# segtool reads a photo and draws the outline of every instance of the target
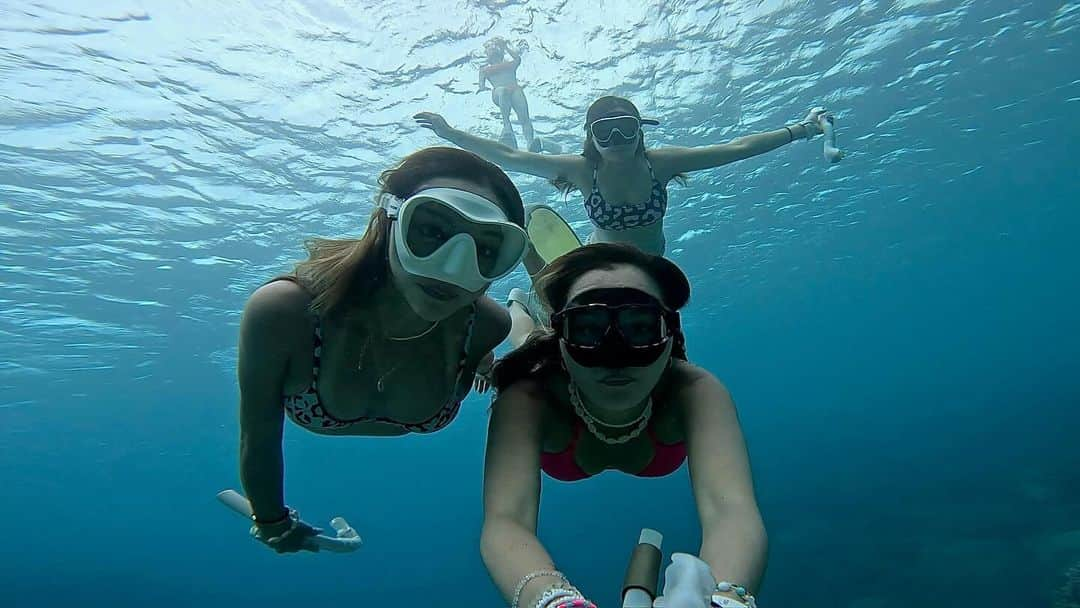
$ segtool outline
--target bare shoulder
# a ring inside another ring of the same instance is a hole
[[[734,424],[737,428],[737,411],[727,388],[714,374],[703,368],[684,361],[678,361],[673,367],[673,377],[669,396],[670,402],[681,415],[685,431],[688,436],[698,434],[702,431],[714,432],[718,429]]]
[[[493,349],[504,340],[509,333],[511,325],[511,320],[508,310],[487,296],[482,296],[477,302],[477,316],[475,322],[473,343],[478,354],[482,355]]]
[[[268,283],[257,289],[248,299],[241,318],[238,360],[242,391],[247,396],[259,394],[259,390],[271,390],[272,395],[280,396],[292,354],[303,348],[310,348],[311,318],[308,308],[311,297],[303,288],[293,282],[282,280]],[[270,403],[272,398],[263,396],[255,401]]]
[[[687,154],[691,152],[690,148],[671,146],[663,146],[665,147],[651,148],[647,150],[646,156],[653,168],[654,173],[658,180],[665,183],[681,172],[679,168],[684,162]]]
[[[531,378],[523,378],[499,391],[498,396],[492,406],[493,415],[504,420],[513,420],[518,423],[525,422],[534,422],[540,420],[544,407],[551,397],[547,388],[538,380]]]
[[[266,284],[258,288],[249,298],[244,308],[242,325],[248,329],[261,332],[268,331],[280,331],[295,327],[300,324],[305,324],[310,315],[309,310],[311,295],[299,285],[292,281],[278,280]]]
[[[500,392],[500,398],[504,396],[511,397],[518,401],[541,402],[545,402],[551,397],[550,392],[543,382],[536,378],[528,377],[515,381]]]
[[[730,396],[726,387],[716,376],[704,368],[682,360],[673,360],[671,383],[673,397],[678,398],[707,391],[723,399],[730,400]]]

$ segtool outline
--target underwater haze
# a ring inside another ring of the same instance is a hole
[[[694,288],[684,319],[690,358],[725,381],[739,409],[770,541],[769,566],[758,598],[761,608],[1080,607],[1080,18],[1080,2],[1053,0],[677,1],[353,0],[0,0],[0,606],[218,607],[377,606],[502,606],[479,557],[481,475],[489,396],[471,394],[454,424],[434,435],[397,438],[323,437],[286,425],[286,498],[314,524],[344,514],[365,539],[359,553],[277,555],[248,537],[246,524],[215,501],[218,490],[239,486],[236,345],[240,309],[256,286],[302,257],[305,237],[359,235],[371,210],[378,173],[418,148],[443,143],[411,120],[416,111],[438,111],[457,127],[495,139],[501,124],[487,94],[474,93],[483,42],[496,34],[527,46],[519,72],[539,135],[570,153],[581,150],[586,105],[603,93],[625,96],[662,125],[647,129],[648,145],[707,145],[792,123],[820,104],[835,112],[844,161],[830,166],[817,139],[690,177],[686,186],[672,185],[666,227],[669,257],[685,269]],[[665,533],[665,551],[697,552],[701,533],[685,467],[663,479],[642,479],[610,472],[570,485],[545,478],[540,534],[558,564],[602,608],[616,606],[626,559],[644,525]],[[590,226],[578,194],[565,199],[545,180],[513,173],[526,202],[553,204],[582,235]],[[497,301],[528,279],[521,268],[490,290]]]

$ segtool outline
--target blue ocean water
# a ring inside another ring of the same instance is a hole
[[[738,405],[771,544],[770,565],[759,598],[764,607],[1052,606],[1068,567],[1080,563],[1080,286],[1079,258],[1080,3],[928,0],[615,2],[254,0],[0,2],[0,537],[0,606],[136,606],[501,605],[479,559],[480,485],[488,398],[472,395],[454,425],[430,437],[321,438],[290,427],[286,434],[287,500],[313,522],[345,514],[366,539],[362,553],[278,556],[246,538],[246,525],[214,501],[217,490],[238,485],[235,361],[238,312],[253,287],[299,258],[304,237],[357,235],[369,214],[377,173],[417,148],[440,142],[410,120],[415,111],[441,111],[453,125],[495,138],[500,127],[487,94],[473,94],[481,43],[496,34],[528,45],[520,72],[539,134],[567,150],[580,150],[584,109],[599,94],[625,95],[663,123],[647,132],[648,145],[703,145],[791,123],[819,104],[836,112],[845,161],[829,167],[816,140],[692,176],[685,187],[672,186],[667,251],[689,274],[695,293],[684,316],[691,358],[725,380]],[[641,479],[610,473],[574,485],[545,481],[540,534],[558,563],[600,606],[614,606],[627,554],[642,525],[662,530],[666,549],[696,552],[700,535],[685,468],[664,479]],[[527,201],[554,203],[583,234],[588,221],[576,195],[565,201],[543,180],[513,174]],[[492,288],[498,298],[526,279],[520,271]]]

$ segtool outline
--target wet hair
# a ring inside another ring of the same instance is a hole
[[[633,116],[642,121],[640,113],[636,106],[626,98],[615,96],[602,96],[591,103],[586,113],[585,132],[585,138],[581,155],[585,157],[594,168],[602,161],[602,156],[595,146],[590,125],[597,120],[618,113]],[[573,184],[563,176],[550,181],[566,195],[574,188]],[[643,131],[638,139],[638,144],[635,154],[645,154],[644,132]],[[684,175],[680,174],[673,177],[678,183],[685,185],[686,179]]]
[[[524,207],[519,191],[506,174],[497,166],[470,152],[450,147],[431,147],[417,151],[404,158],[400,164],[381,173],[378,181],[380,189],[376,197],[378,205],[371,214],[363,236],[355,239],[311,239],[304,243],[309,257],[296,265],[292,275],[313,295],[311,308],[320,318],[344,313],[351,303],[363,303],[385,284],[389,273],[388,254],[392,221],[383,205],[388,196],[403,200],[416,193],[426,182],[439,177],[454,177],[476,182],[492,189],[496,195],[495,203],[501,207],[510,221],[524,228]]]
[[[579,278],[590,271],[622,265],[634,266],[648,275],[660,286],[662,305],[675,312],[687,305],[690,294],[690,286],[687,278],[679,267],[665,258],[646,253],[631,245],[619,243],[595,243],[580,247],[554,260],[535,277],[535,288],[546,311],[560,311],[566,306],[570,289]],[[522,345],[497,362],[493,370],[493,385],[500,390],[506,388],[522,378],[543,375],[559,369],[561,358],[558,336],[549,328],[535,330]],[[674,327],[672,357],[686,361],[685,338],[680,327]]]
[[[484,42],[483,47],[485,52],[496,47],[501,46],[505,46],[508,44],[507,41],[500,36],[495,36],[490,38]]]

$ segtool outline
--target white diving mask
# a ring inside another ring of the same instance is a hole
[[[389,215],[395,219],[392,230],[400,265],[410,274],[452,284],[471,292],[480,291],[492,282],[512,272],[525,255],[528,239],[526,232],[508,219],[501,207],[486,198],[471,192],[452,188],[428,188],[416,193],[398,205],[396,198],[387,208]]]

